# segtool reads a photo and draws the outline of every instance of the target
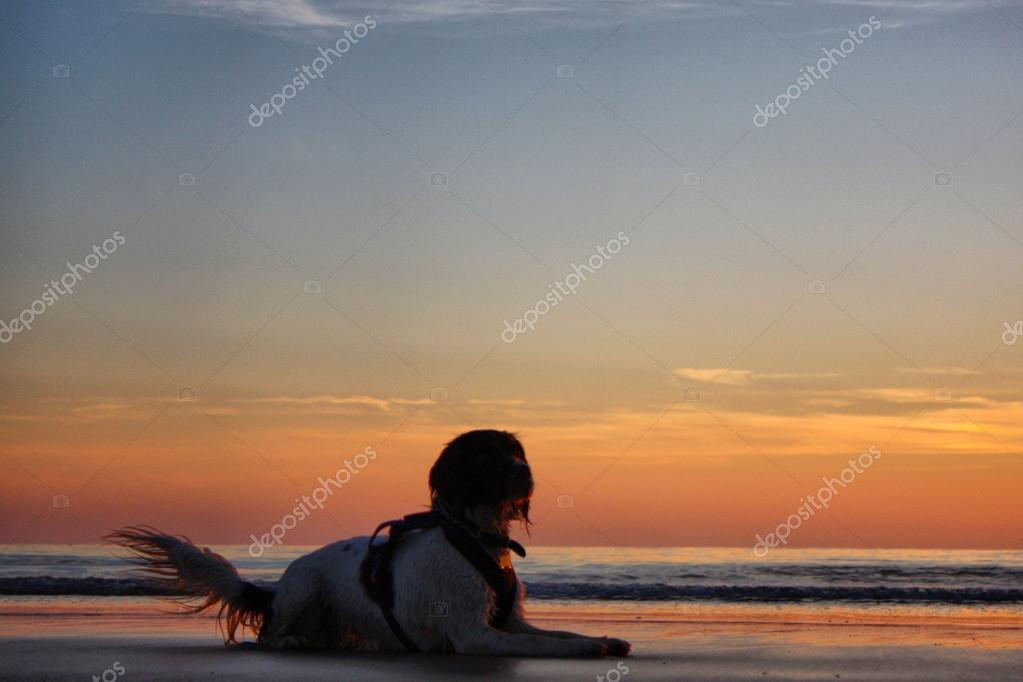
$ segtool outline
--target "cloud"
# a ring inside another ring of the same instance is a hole
[[[753,374],[752,370],[740,370],[728,368],[678,368],[673,371],[676,375],[703,383],[718,383],[727,385],[738,386],[748,385]]]
[[[275,396],[259,398],[236,400],[235,403],[279,406],[323,407],[346,406],[358,406],[371,408],[382,411],[388,411],[397,406],[410,406],[431,404],[431,400],[425,398],[419,399],[395,398],[381,398],[365,395],[342,396],[322,394],[318,395],[301,397],[293,396]]]
[[[935,376],[964,376],[973,374],[977,371],[966,368],[951,366],[941,366],[937,367],[925,367],[921,368],[913,367],[897,367],[896,371],[909,374],[918,374],[922,371],[928,375]]]
[[[673,371],[676,375],[703,383],[710,383],[734,386],[748,386],[754,383],[761,383],[791,381],[803,381],[815,379],[829,379],[839,377],[839,373],[803,372],[757,372],[753,370],[730,368],[678,368]]]
[[[760,14],[773,10],[793,10],[805,15],[815,4],[805,1],[765,0],[745,5],[746,11],[730,3],[662,0],[643,3],[633,15],[635,3],[618,0],[552,0],[537,2],[525,0],[401,0],[381,6],[362,2],[343,2],[327,0],[158,0],[139,9],[145,12],[226,20],[259,28],[278,29],[335,29],[351,26],[370,13],[389,25],[448,25],[482,19],[491,20],[496,30],[516,32],[515,18],[533,20],[534,27],[562,29],[613,29],[625,21],[633,24],[662,25],[667,21],[741,16],[746,21],[748,11]],[[906,0],[902,2],[879,0],[819,0],[816,9],[857,8],[906,16],[934,16],[991,10],[987,4],[963,0]],[[886,16],[888,29],[906,25],[904,20]]]
[[[766,372],[745,368],[676,368],[673,373],[682,379],[696,382],[701,394],[701,404],[711,410],[749,415],[773,415],[803,418],[818,415],[909,416],[920,412],[940,413],[952,410],[1000,410],[1007,406],[1023,402],[1023,393],[1011,378],[1012,368],[985,377],[963,367],[944,366],[925,368],[929,375],[939,379],[939,384],[923,381],[917,368],[897,367],[873,373],[869,376],[831,372]],[[942,387],[941,377],[948,378]]]
[[[137,405],[121,402],[99,402],[82,406],[75,407],[71,410],[77,417],[87,421],[116,420],[138,418],[140,412]]]
[[[885,10],[901,10],[934,13],[946,13],[975,11],[983,8],[983,4],[972,0],[820,0],[821,4],[826,5],[852,7],[860,7],[868,9]],[[806,6],[806,3],[792,3]]]
[[[517,399],[470,399],[467,404],[480,406],[499,407],[551,407],[564,405],[564,401],[556,400],[539,400]]]
[[[366,14],[355,15],[354,10],[342,11],[337,4],[329,6],[325,3],[316,3],[311,0],[161,0],[142,9],[151,13],[206,18],[214,18],[254,25],[281,28],[330,28],[351,26]]]

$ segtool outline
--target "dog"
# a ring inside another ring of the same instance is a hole
[[[183,596],[177,599],[191,614],[219,605],[218,626],[223,626],[225,644],[237,644],[237,630],[258,632],[257,646],[275,649],[346,649],[364,651],[417,651],[504,656],[559,657],[628,656],[631,646],[625,640],[537,628],[526,621],[523,605],[526,590],[515,578],[510,552],[525,553],[508,535],[511,524],[518,521],[529,531],[529,503],[535,483],[522,445],[512,433],[494,430],[476,430],[461,434],[446,445],[429,472],[431,511],[380,525],[392,527],[385,544],[365,536],[336,542],[293,561],[272,589],[245,581],[227,560],[207,548],[199,548],[186,538],[166,534],[147,526],[132,526],[109,534],[106,540],[129,550],[144,576]]]

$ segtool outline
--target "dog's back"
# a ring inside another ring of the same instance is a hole
[[[265,634],[265,644],[280,648],[303,647],[331,647],[369,649],[390,649],[390,632],[379,610],[360,585],[359,570],[369,548],[369,537],[358,537],[333,543],[297,559],[289,565],[278,583],[271,611],[270,625]]]
[[[378,604],[371,599],[360,578],[360,569],[369,547],[369,537],[360,537],[333,543],[297,559],[288,567],[277,586],[264,643],[274,647],[320,647],[401,651],[405,648],[392,632]],[[469,607],[459,606],[459,594],[477,595],[486,593],[485,582],[445,540],[439,527],[412,533],[403,538],[394,555],[392,566],[395,616],[409,627],[409,634],[426,650],[441,650],[451,648],[445,630],[451,625],[452,611],[466,613]]]
[[[243,580],[231,564],[211,550],[197,547],[186,538],[169,535],[152,528],[135,527],[113,534],[107,539],[132,551],[136,565],[150,578],[183,595],[178,600],[193,614],[217,605],[226,623],[225,641],[236,642],[239,627],[257,633],[261,644],[274,648],[341,648],[367,650],[405,650],[403,645],[392,632],[378,604],[374,602],[360,580],[360,569],[369,547],[368,536],[334,542],[292,562],[272,590]],[[407,626],[407,631],[425,651],[450,649],[449,628],[457,624],[456,618],[479,610],[478,595],[487,593],[485,581],[445,540],[439,527],[407,534],[396,549],[392,564],[395,617]]]

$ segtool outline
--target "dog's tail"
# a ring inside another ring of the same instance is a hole
[[[248,628],[261,635],[269,619],[274,591],[243,580],[235,568],[223,557],[208,548],[199,548],[186,538],[169,535],[149,526],[132,526],[107,534],[106,541],[131,551],[130,560],[139,567],[137,574],[177,595],[171,598],[189,613],[197,613],[220,603],[217,619],[218,627],[223,630],[226,643],[235,643],[238,627]]]

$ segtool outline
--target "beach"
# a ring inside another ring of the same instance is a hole
[[[0,678],[29,680],[130,679],[304,680],[309,679],[384,680],[461,680],[477,677],[508,680],[863,680],[1023,680],[1023,552],[808,550],[775,551],[760,559],[744,548],[608,548],[536,547],[516,565],[529,594],[526,613],[538,627],[625,638],[632,643],[632,655],[625,659],[516,659],[442,655],[274,652],[223,645],[213,614],[183,615],[171,604],[147,594],[148,585],[124,572],[128,565],[107,546],[10,545],[0,555]],[[283,547],[255,558],[242,546],[218,547],[249,579],[271,585],[289,561],[311,548]]]
[[[270,652],[222,646],[211,617],[162,614],[160,605],[143,598],[94,598],[6,597],[0,600],[0,656],[3,679],[40,680],[105,679],[129,679],[308,680],[318,679],[375,680],[462,680],[475,677],[514,680],[754,680],[1018,680],[1023,670],[1023,617],[1006,612],[983,615],[970,611],[910,613],[882,618],[852,607],[822,612],[797,606],[724,608],[708,605],[680,610],[659,605],[625,607],[541,603],[533,619],[542,627],[568,628],[588,633],[621,635],[633,643],[633,654],[625,659],[518,659],[439,655]],[[115,664],[125,671],[119,676]]]

